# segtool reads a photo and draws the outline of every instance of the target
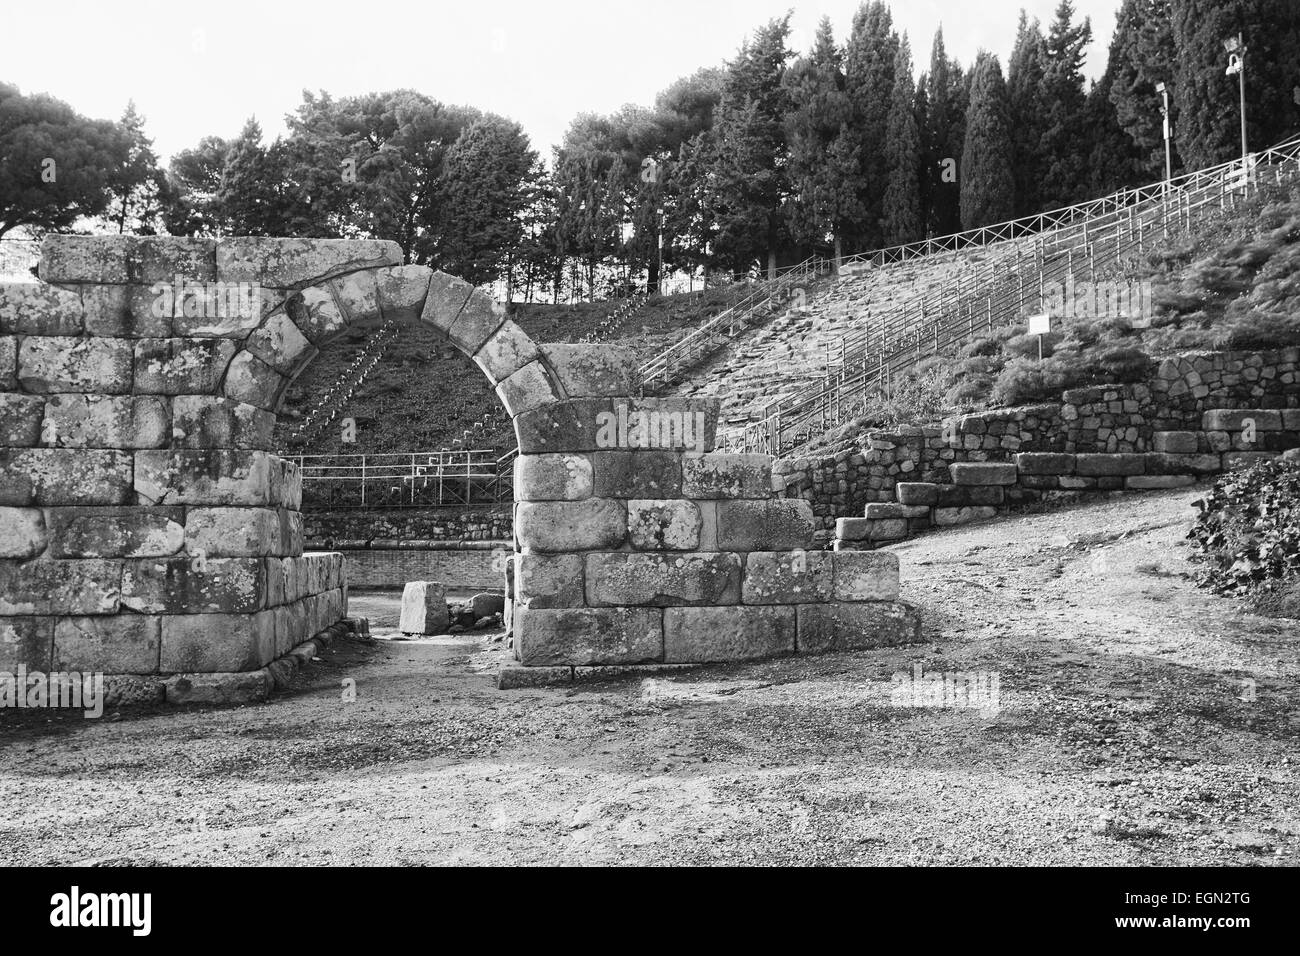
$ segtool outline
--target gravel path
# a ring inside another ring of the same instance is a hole
[[[266,705],[128,712],[100,721],[0,713],[0,863],[422,863],[579,863],[1180,864],[1295,865],[1299,860],[1300,623],[1254,617],[1191,586],[1184,535],[1196,492],[1182,491],[1103,501],[928,535],[900,545],[905,598],[921,606],[930,643],[897,649],[705,668],[684,674],[579,687],[497,692],[492,674],[504,651],[499,635],[469,634],[452,640],[337,644]],[[895,706],[891,674],[980,672],[998,677],[997,709]],[[368,595],[353,604],[382,627],[392,599]],[[341,700],[344,680],[355,681],[356,703]]]

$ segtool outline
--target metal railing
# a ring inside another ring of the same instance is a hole
[[[301,469],[304,508],[406,508],[499,503],[513,500],[513,463],[518,451],[500,455],[490,448],[463,451],[447,450],[420,452],[341,455],[309,455],[288,457]]]
[[[856,331],[843,339],[839,363],[828,361],[825,383],[811,392],[778,398],[760,410],[760,419],[736,435],[724,436],[724,444],[732,449],[784,454],[831,428],[865,412],[874,394],[889,391],[894,380],[917,362],[1005,321],[1012,321],[1033,302],[1041,308],[1044,286],[1086,269],[1087,280],[1134,251],[1145,252],[1147,243],[1178,228],[1191,228],[1210,206],[1221,209],[1245,196],[1271,169],[1277,183],[1300,172],[1300,141],[1300,137],[1252,156],[1148,186],[1124,191],[1071,209],[1090,209],[1096,214],[1077,223],[1059,215],[1051,232],[997,242],[994,257],[938,293],[922,294],[899,304],[872,329]],[[1030,219],[1042,221],[1071,210],[1060,210]],[[989,227],[986,236],[998,235],[1000,227]]]
[[[678,375],[735,338],[738,333],[751,327],[759,318],[778,314],[793,301],[793,291],[817,278],[828,265],[828,260],[813,257],[803,262],[777,271],[774,278],[757,280],[749,284],[748,291],[733,305],[707,320],[684,337],[641,367],[642,380],[647,387],[664,386],[672,383]]]

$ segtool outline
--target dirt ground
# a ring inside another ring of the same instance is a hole
[[[544,863],[1173,864],[1296,865],[1299,852],[1300,622],[1254,617],[1192,585],[1184,536],[1194,490],[1101,501],[933,534],[900,545],[904,597],[921,607],[928,643],[909,647],[738,665],[586,686],[499,692],[492,675],[505,650],[499,635],[471,634],[453,639],[338,643],[268,703],[254,706],[125,712],[96,721],[13,712],[0,715],[0,862],[8,864],[425,864]],[[998,706],[981,709],[895,706],[891,674],[978,671],[999,676]],[[380,638],[391,634],[392,597],[354,595],[352,613],[369,615]],[[348,680],[355,681],[356,702],[342,700]]]

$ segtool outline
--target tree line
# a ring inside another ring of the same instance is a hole
[[[407,257],[481,283],[503,281],[511,298],[584,297],[659,286],[662,274],[682,270],[745,274],[796,262],[812,254],[840,256],[1004,221],[1163,178],[1165,158],[1159,82],[1170,89],[1174,173],[1230,160],[1239,153],[1237,88],[1222,41],[1241,32],[1246,44],[1248,130],[1252,149],[1271,144],[1300,129],[1300,5],[1291,0],[1123,0],[1101,78],[1088,84],[1082,71],[1093,28],[1064,0],[1046,26],[1021,13],[1007,66],[985,51],[966,67],[947,54],[941,28],[933,36],[925,69],[917,75],[910,39],[896,30],[887,3],[873,0],[861,4],[842,43],[824,18],[808,52],[790,49],[790,13],[758,27],[732,59],[675,81],[649,106],[629,105],[610,115],[579,114],[544,164],[516,121],[407,90],[339,98],[306,92],[282,136],[268,143],[252,119],[234,140],[208,136],[161,168],[133,106],[118,123],[84,120],[56,100],[0,84],[0,238],[11,228],[61,229],[91,217],[101,229],[146,234],[371,237],[397,240]],[[42,181],[39,160],[54,156],[61,170],[57,184]]]

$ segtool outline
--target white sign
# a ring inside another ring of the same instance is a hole
[[[1038,334],[1040,335],[1050,333],[1051,329],[1051,318],[1050,314],[1044,313],[1045,314],[1031,315],[1028,319],[1028,328],[1029,334]]]

